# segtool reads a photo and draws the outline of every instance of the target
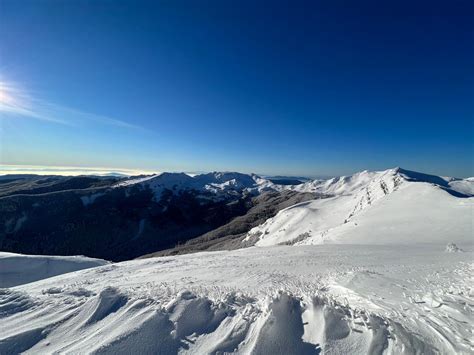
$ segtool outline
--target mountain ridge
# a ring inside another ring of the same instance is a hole
[[[334,196],[328,199],[305,203],[282,210],[276,216],[250,231],[243,241],[260,246],[283,244],[298,245],[337,242],[347,243],[354,242],[377,242],[376,231],[386,239],[390,237],[398,240],[408,235],[417,235],[409,226],[423,224],[425,229],[432,232],[433,240],[450,242],[441,235],[451,228],[453,232],[448,234],[465,242],[473,236],[470,228],[470,208],[472,208],[472,195],[468,193],[473,184],[470,180],[448,179],[398,168],[377,172],[364,171],[347,177],[334,178],[326,181],[314,181],[294,188],[300,191],[325,193]],[[429,224],[417,221],[420,217],[439,216]],[[430,242],[424,237],[415,237],[413,241]],[[452,183],[464,182],[463,190]],[[358,238],[360,234],[371,237],[365,240]],[[385,229],[389,227],[393,229],[389,233]]]
[[[30,177],[12,181],[8,179],[0,185],[0,248],[6,251],[35,254],[85,255],[109,260],[125,260],[166,250],[185,252],[234,248],[270,242],[267,237],[265,242],[247,235],[254,228],[260,228],[262,234],[267,219],[280,219],[274,215],[284,208],[302,214],[292,222],[312,216],[311,208],[318,208],[329,213],[311,217],[318,226],[288,233],[274,233],[276,243],[301,243],[303,239],[308,241],[307,234],[325,234],[328,241],[334,227],[352,223],[369,207],[377,204],[388,194],[399,188],[398,184],[427,184],[457,198],[472,196],[474,181],[469,179],[444,178],[397,168],[377,172],[363,171],[352,175],[324,180],[312,180],[296,185],[280,185],[258,175],[232,172],[215,172],[191,176],[184,173],[166,173],[128,178],[60,177]],[[185,248],[175,248],[201,236],[205,236]],[[305,201],[306,206],[287,206],[285,199],[295,204]],[[246,234],[247,238],[242,244],[242,239]]]

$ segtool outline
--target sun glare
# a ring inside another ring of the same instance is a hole
[[[14,96],[12,92],[13,91],[9,85],[4,82],[0,82],[0,105],[13,105],[15,101]]]

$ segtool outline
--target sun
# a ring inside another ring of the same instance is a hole
[[[9,102],[10,100],[9,96],[2,90],[0,90],[0,104],[5,104]]]
[[[8,96],[5,91],[1,84],[0,85],[0,102],[2,102],[6,101]]]
[[[0,81],[0,105],[10,105],[14,103],[14,98],[9,87],[6,83]]]
[[[14,84],[0,79],[0,113],[2,112],[11,113],[16,111],[22,108],[25,108],[28,101],[26,100],[27,96]]]

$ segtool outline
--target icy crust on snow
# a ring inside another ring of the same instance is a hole
[[[164,173],[156,175],[129,179],[118,183],[113,187],[129,187],[133,186],[148,187],[153,191],[155,198],[159,199],[164,190],[168,190],[175,193],[187,190],[205,194],[212,197],[216,197],[241,193],[258,193],[269,190],[282,190],[283,186],[277,185],[268,180],[253,174],[249,175],[235,172],[212,172],[214,173],[201,174],[192,176],[185,173]]]
[[[24,284],[66,273],[88,268],[106,265],[108,262],[104,260],[91,258],[80,256],[34,256],[4,252],[0,252],[0,288],[10,287]]]
[[[473,239],[472,223],[473,223],[474,198],[468,197],[462,198],[447,190],[448,182],[441,178],[418,173],[409,172],[399,169],[393,169],[383,172],[363,172],[350,177],[329,180],[316,186],[312,182],[307,186],[296,187],[304,191],[316,191],[320,193],[334,195],[330,198],[305,202],[280,211],[275,217],[268,219],[265,223],[250,230],[244,242],[264,246],[283,244],[290,245],[298,245],[332,243],[359,243],[366,244],[452,242],[463,242],[472,243]]]
[[[321,246],[252,248],[230,252],[219,252],[131,261],[84,270],[13,288],[0,290],[0,354],[26,353],[167,354],[215,354],[230,353],[253,354],[357,354],[472,353],[474,349],[471,326],[473,322],[472,251],[461,253],[445,253],[443,245],[415,247],[348,246],[325,245]]]

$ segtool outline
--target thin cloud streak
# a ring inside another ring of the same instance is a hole
[[[18,116],[59,124],[70,126],[80,126],[88,122],[93,122],[101,124],[136,130],[145,130],[140,126],[133,124],[114,118],[84,111],[57,104],[33,97],[13,84],[0,81],[0,117],[7,116]]]

